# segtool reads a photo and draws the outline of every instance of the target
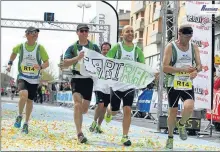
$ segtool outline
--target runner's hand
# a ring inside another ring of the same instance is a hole
[[[194,67],[186,67],[188,68],[184,68],[183,71],[184,72],[191,73],[196,70]]]
[[[33,67],[37,70],[40,70],[40,66],[37,64],[36,63]]]
[[[8,65],[6,69],[7,72],[10,72],[11,70],[11,65]]]
[[[81,51],[77,57],[78,60],[81,60],[84,56],[84,51]]]
[[[197,75],[197,71],[195,69],[194,71],[190,73],[190,79],[194,79]]]

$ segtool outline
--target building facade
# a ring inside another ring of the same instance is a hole
[[[153,66],[159,62],[160,58],[162,30],[163,23],[162,22],[162,18],[163,16],[161,12],[162,7],[161,6],[161,2],[151,1],[135,1],[133,0],[131,4],[130,25],[134,26],[135,32],[135,37],[136,39],[142,46],[146,62],[149,66]],[[179,1],[179,3],[178,26],[181,22],[186,14],[185,5],[185,1]],[[215,45],[215,49],[219,54],[220,56],[220,23],[219,26],[216,26],[215,33],[215,40],[216,44]],[[218,16],[217,19],[220,20],[220,16]],[[172,4],[171,7],[173,7]]]

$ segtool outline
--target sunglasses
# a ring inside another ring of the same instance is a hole
[[[85,33],[83,32],[88,33],[88,30],[80,30],[79,29],[80,33]]]

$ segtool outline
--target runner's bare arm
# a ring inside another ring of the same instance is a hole
[[[199,49],[197,45],[194,45],[195,55],[195,59],[197,72],[203,71],[202,70],[202,66],[200,56]]]
[[[42,69],[47,69],[45,68],[49,67],[49,60],[46,60],[46,62],[45,60],[41,66]]]
[[[170,62],[172,57],[172,44],[170,44],[172,43],[168,44],[166,48],[165,47],[163,62],[163,72],[166,73],[171,73],[184,72],[184,69],[181,68],[177,68],[170,66]]]
[[[12,53],[10,57],[10,60],[8,60],[13,62],[15,59],[17,55],[16,53]]]

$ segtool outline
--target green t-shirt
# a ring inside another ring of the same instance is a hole
[[[118,52],[118,47],[120,47],[119,44],[115,44],[117,45],[113,46],[111,50],[110,49],[106,56],[110,58],[116,58],[117,50]],[[135,51],[138,51],[136,52],[138,55],[137,62],[144,63],[145,63],[145,60],[144,55],[141,49],[137,46],[136,47]],[[134,46],[126,46],[126,45],[122,43],[122,45],[125,51],[130,52],[132,51]]]
[[[39,45],[40,49],[39,47],[40,50],[39,51],[41,59],[43,62],[47,61],[49,58],[47,53],[45,49],[42,45]],[[21,45],[23,44],[19,44],[13,48],[13,53],[18,54],[20,54],[21,50]],[[25,47],[28,52],[32,52],[36,46],[37,44],[36,42],[33,46],[29,46],[26,42],[25,44]]]

